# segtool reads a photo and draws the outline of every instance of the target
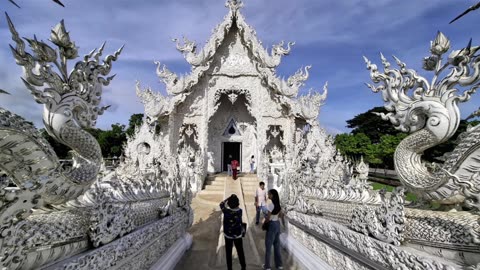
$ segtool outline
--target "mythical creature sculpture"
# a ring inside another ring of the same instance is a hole
[[[192,222],[192,214],[189,206],[190,194],[190,182],[180,181],[178,158],[170,154],[161,134],[145,122],[128,141],[125,151],[126,158],[114,172],[101,171],[102,155],[97,140],[83,129],[94,127],[97,116],[103,113],[106,107],[100,107],[102,87],[109,84],[113,77],[103,77],[108,75],[113,61],[117,59],[121,49],[101,61],[104,45],[85,56],[82,61],[77,62],[69,74],[67,70],[67,62],[76,58],[78,50],[65,28],[63,21],[53,29],[50,39],[57,47],[57,51],[37,38],[26,39],[34,53],[25,52],[25,45],[7,15],[8,23],[16,46],[11,48],[16,61],[24,68],[24,83],[38,103],[44,104],[44,122],[48,133],[56,140],[72,148],[75,163],[71,169],[63,169],[50,145],[33,126],[22,118],[0,108],[0,170],[8,173],[8,179],[0,179],[0,269],[34,269],[48,266],[54,269],[148,269],[183,235]]]
[[[328,83],[325,83],[323,90],[323,94],[316,92],[312,93],[311,89],[307,95],[303,95],[298,98],[292,113],[296,115],[300,116],[304,119],[311,122],[315,121],[319,114],[320,108],[324,103],[327,97],[328,91]]]
[[[405,64],[395,57],[399,69],[393,69],[383,55],[381,57],[384,68],[383,72],[379,71],[376,65],[365,58],[373,82],[381,85],[376,86],[367,84],[375,92],[381,92],[386,108],[390,112],[386,114],[380,114],[384,120],[390,120],[400,131],[412,133],[398,145],[395,154],[395,168],[403,184],[411,190],[420,194],[427,199],[443,200],[445,202],[461,202],[462,198],[455,195],[464,195],[474,201],[469,204],[478,210],[480,205],[474,194],[478,197],[478,192],[480,164],[478,161],[480,157],[479,128],[469,130],[457,147],[450,155],[441,168],[428,168],[421,158],[423,151],[448,140],[457,130],[460,120],[459,102],[467,102],[480,85],[480,57],[474,54],[479,50],[479,46],[471,46],[471,41],[464,49],[452,51],[446,60],[442,57],[450,48],[450,42],[440,31],[431,45],[430,51],[431,55],[423,59],[423,68],[434,73],[431,81],[417,74],[415,70],[407,69]],[[441,76],[449,66],[451,71],[445,76]],[[457,87],[468,88],[461,92]]]
[[[103,78],[110,73],[112,62],[116,60],[122,49],[118,50],[114,55],[108,55],[101,64],[99,59],[103,52],[104,45],[84,57],[83,61],[77,62],[71,72],[67,73],[67,61],[77,57],[77,48],[65,28],[63,21],[58,24],[52,31],[50,39],[58,48],[59,53],[54,49],[42,41],[26,38],[34,54],[26,53],[24,41],[20,38],[9,17],[7,16],[8,23],[15,46],[11,48],[17,64],[24,68],[25,76],[22,80],[37,102],[44,105],[44,112],[43,117],[47,132],[57,140],[73,149],[74,168],[70,170],[62,170],[57,157],[44,142],[32,143],[37,144],[35,156],[41,158],[42,162],[32,162],[25,165],[26,159],[10,153],[10,160],[1,163],[0,167],[9,173],[17,185],[22,188],[26,188],[27,183],[49,171],[56,171],[56,177],[49,179],[43,198],[48,203],[63,203],[80,195],[96,180],[102,159],[100,147],[94,137],[83,129],[94,127],[97,116],[102,114],[107,107],[100,107],[102,86],[108,85],[114,76]],[[15,130],[2,128],[1,132],[8,135],[9,144],[3,144],[2,152],[9,156],[8,151],[15,152],[14,148],[33,140],[38,140]],[[53,66],[57,68],[60,74],[54,71]]]
[[[157,68],[156,72],[158,77],[165,83],[167,92],[170,95],[177,95],[190,90],[192,86],[196,85],[199,81],[204,72],[209,69],[209,65],[197,67],[194,69],[192,73],[185,76],[178,76],[174,73],[167,69],[165,65],[162,66],[161,62],[156,61]]]
[[[261,73],[263,81],[268,84],[274,86],[277,90],[279,94],[292,98],[297,96],[299,89],[303,86],[305,81],[309,78],[309,70],[312,66],[306,66],[303,70],[299,69],[296,73],[290,76],[286,81],[283,79],[276,76],[273,71],[269,68],[265,68],[257,63],[256,68]]]
[[[144,89],[143,91],[140,87],[140,82],[137,81],[136,86],[136,95],[144,105],[146,114],[149,118],[154,119],[167,115],[172,112],[175,102],[172,102],[172,98],[163,96],[161,93],[157,93],[153,92],[151,88]]]

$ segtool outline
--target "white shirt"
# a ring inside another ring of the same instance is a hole
[[[257,197],[258,206],[265,206],[266,204],[266,194],[267,192],[264,188],[263,190],[259,187],[258,187],[255,194],[255,197]]]
[[[270,201],[267,205],[267,209],[271,214],[274,208],[274,204],[271,202]],[[273,221],[277,221],[279,220],[278,215],[279,214],[274,215],[272,213],[270,216],[270,220]]]

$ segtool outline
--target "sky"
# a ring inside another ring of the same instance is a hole
[[[474,11],[449,26],[448,22],[477,1],[441,0],[263,0],[244,0],[244,7],[241,11],[249,25],[256,29],[258,38],[268,50],[282,40],[296,42],[290,54],[284,58],[277,70],[277,75],[288,77],[301,67],[311,64],[310,78],[299,94],[306,94],[310,88],[320,91],[327,80],[329,87],[328,99],[321,109],[319,122],[331,134],[350,132],[345,121],[374,107],[383,105],[381,95],[374,93],[364,85],[371,82],[362,55],[380,65],[380,51],[394,63],[393,54],[423,75],[428,77],[429,73],[421,69],[423,57],[429,56],[430,41],[435,38],[437,31],[442,31],[451,41],[452,49],[462,49],[472,37],[474,46],[480,44],[479,32],[480,14]],[[21,7],[20,10],[5,0],[0,0],[0,10],[8,13],[21,36],[30,38],[34,35],[45,41],[50,37],[50,29],[63,19],[72,39],[80,49],[78,53],[82,56],[106,41],[105,52],[110,54],[125,44],[123,52],[113,66],[111,74],[118,74],[109,86],[104,88],[102,103],[112,107],[98,119],[97,127],[107,129],[114,123],[127,124],[131,113],[143,113],[143,106],[135,96],[135,83],[138,79],[144,87],[148,86],[157,91],[165,93],[165,85],[159,81],[155,73],[154,61],[158,60],[166,64],[169,69],[178,74],[189,73],[190,67],[170,39],[185,36],[202,47],[210,36],[213,28],[222,21],[228,10],[224,5],[225,0],[179,0],[175,1],[153,0],[134,1],[130,0],[63,0],[65,9],[49,0],[15,0]],[[12,95],[0,95],[0,106],[18,114],[35,123],[38,128],[43,127],[41,118],[42,107],[35,102],[21,81],[22,70],[15,62],[8,45],[13,43],[3,12],[0,17],[0,88],[9,91]],[[479,92],[472,100],[460,106],[463,118],[479,107]]]

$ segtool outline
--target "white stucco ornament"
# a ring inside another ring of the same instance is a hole
[[[44,120],[48,133],[56,140],[74,150],[72,168],[64,169],[50,145],[32,125],[19,116],[0,108],[0,170],[8,175],[0,179],[0,269],[142,269],[173,267],[191,243],[187,231],[193,222],[192,197],[203,188],[206,175],[226,171],[229,160],[237,159],[243,172],[251,171],[249,161],[253,156],[258,179],[279,190],[286,223],[282,238],[296,261],[313,269],[477,269],[480,264],[479,181],[479,149],[480,128],[471,127],[460,137],[460,143],[441,166],[428,168],[420,158],[423,151],[450,138],[457,130],[460,117],[458,103],[467,101],[479,86],[480,64],[477,47],[471,45],[451,52],[446,60],[443,56],[450,48],[450,41],[441,33],[431,42],[430,55],[423,60],[423,69],[435,72],[430,82],[396,58],[399,69],[392,69],[389,62],[382,56],[383,72],[366,59],[374,85],[369,88],[381,93],[390,113],[381,115],[400,129],[411,134],[400,143],[395,154],[395,166],[402,185],[390,193],[385,190],[373,190],[368,180],[369,166],[362,159],[355,164],[337,152],[334,138],[323,129],[317,119],[327,96],[327,84],[321,94],[313,91],[299,96],[299,91],[309,77],[311,68],[307,66],[284,80],[275,73],[282,57],[289,54],[293,43],[274,45],[270,52],[265,49],[241,13],[242,1],[228,0],[227,13],[202,49],[185,37],[182,42],[175,40],[177,48],[192,67],[190,74],[179,76],[157,61],[157,75],[166,87],[166,96],[136,84],[136,94],[145,107],[145,118],[128,139],[118,167],[110,171],[105,168],[99,145],[86,129],[94,127],[96,119],[107,107],[100,106],[103,87],[114,78],[107,75],[122,49],[100,61],[104,45],[77,62],[68,74],[67,62],[77,58],[78,49],[67,32],[63,21],[54,28],[50,37],[54,47],[36,38],[21,39],[11,20],[7,18],[14,45],[11,50],[17,63],[24,68],[23,82],[36,101],[45,105]],[[432,199],[443,205],[434,211],[427,209]],[[416,192],[418,201],[412,203],[404,191]],[[457,211],[446,211],[448,203],[458,204]],[[31,53],[25,51],[25,40],[30,45]],[[457,86],[468,88],[459,94]]]

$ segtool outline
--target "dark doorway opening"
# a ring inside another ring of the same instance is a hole
[[[223,171],[227,171],[227,165],[232,161],[230,160],[236,159],[239,163],[240,169],[241,167],[241,143],[237,142],[224,142],[223,145],[223,161],[222,165]]]

